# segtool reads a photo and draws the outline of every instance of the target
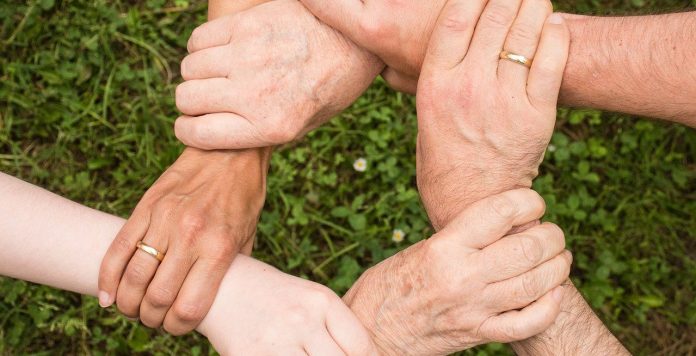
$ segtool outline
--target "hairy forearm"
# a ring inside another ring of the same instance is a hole
[[[616,338],[615,338],[593,311],[571,282],[567,282],[564,286],[564,297],[560,314],[553,325],[542,334],[524,341],[513,343],[512,347],[518,355],[631,355]]]
[[[696,51],[696,11],[661,15],[626,17],[598,17],[567,15],[571,36],[571,46],[560,98],[563,105],[588,107],[664,119],[696,127],[696,67],[693,63],[693,55]]]

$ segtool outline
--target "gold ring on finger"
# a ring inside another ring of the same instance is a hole
[[[136,245],[137,248],[146,253],[152,256],[158,260],[160,262],[162,262],[164,258],[164,254],[159,251],[153,247],[146,244],[142,241],[139,241]]]
[[[532,59],[524,56],[506,51],[502,51],[500,54],[500,59],[505,60],[507,60],[515,63],[520,64],[528,68],[531,68],[532,63]]]

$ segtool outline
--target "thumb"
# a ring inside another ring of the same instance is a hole
[[[512,228],[541,218],[545,211],[545,202],[539,194],[530,189],[516,189],[485,198],[469,206],[450,222],[437,235],[449,236],[462,242],[464,246],[476,249],[482,249],[498,240],[507,234]]]
[[[244,117],[231,113],[214,113],[196,117],[186,116],[182,116],[177,119],[175,123],[175,135],[181,142],[188,146],[204,150],[227,149],[242,149],[264,147],[272,145],[272,143],[267,141],[259,132],[256,126]]]

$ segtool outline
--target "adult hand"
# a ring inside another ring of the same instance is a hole
[[[474,204],[459,215],[444,229],[429,239],[406,249],[365,272],[347,294],[344,299],[372,334],[375,342],[385,355],[430,355],[447,354],[488,342],[509,342],[527,338],[543,331],[553,323],[560,311],[562,292],[559,285],[568,278],[572,256],[564,249],[565,243],[563,233],[557,226],[547,223],[533,227],[523,233],[505,236],[510,229],[538,219],[543,215],[545,206],[542,198],[535,191],[520,189],[487,198]]]
[[[317,127],[352,103],[369,85],[382,68],[380,61],[313,16],[302,4],[294,0],[275,0],[234,15],[216,19],[201,26],[194,31],[189,41],[189,54],[181,64],[182,76],[186,81],[177,87],[176,98],[177,107],[185,114],[175,122],[176,135],[186,145],[206,149],[232,149],[270,146],[291,142]]]
[[[314,355],[318,356],[347,355],[363,356],[376,355],[376,350],[368,333],[357,318],[336,294],[324,286],[283,273],[270,266],[245,256],[239,256],[233,263],[222,284],[211,310],[198,330],[208,337],[215,349],[223,355]]]
[[[337,1],[315,0],[301,0],[318,18],[338,30],[360,46],[377,55],[389,67],[381,74],[394,89],[407,92],[415,93],[418,78],[431,34],[440,13],[447,0],[431,0],[427,1],[417,0],[392,1],[376,0],[345,0]],[[469,0],[460,2],[472,11],[482,8],[486,1],[482,0]],[[448,25],[455,27],[466,26],[449,18]]]
[[[168,332],[177,335],[191,331],[205,316],[212,303],[221,280],[238,252],[250,253],[257,223],[265,196],[265,179],[271,150],[234,152],[228,151],[210,152],[187,148],[177,161],[168,169],[146,193],[107,251],[102,263],[99,280],[99,298],[101,306],[110,306],[115,300],[120,311],[130,318],[139,317],[144,325],[155,328],[163,325]],[[162,262],[135,247],[140,240],[166,255]]]
[[[438,229],[444,225],[467,205],[493,194],[518,187],[530,187],[553,131],[556,113],[556,105],[569,46],[568,29],[558,14],[549,16],[552,10],[549,0],[490,0],[476,24],[481,9],[473,8],[471,2],[463,0],[451,0],[446,6],[434,31],[419,83],[417,99],[419,132],[417,146],[417,176],[420,193],[433,225]],[[498,59],[503,49],[534,59],[531,68],[511,61]]]

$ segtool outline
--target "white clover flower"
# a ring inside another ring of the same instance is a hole
[[[399,243],[403,241],[406,235],[404,231],[400,229],[395,229],[394,231],[393,229],[392,239],[394,242]]]
[[[547,150],[550,152],[555,152],[557,148],[556,147],[555,145],[551,144],[549,144]]]
[[[361,172],[365,172],[367,168],[367,160],[364,158],[360,158],[354,161],[353,167],[356,171]]]

